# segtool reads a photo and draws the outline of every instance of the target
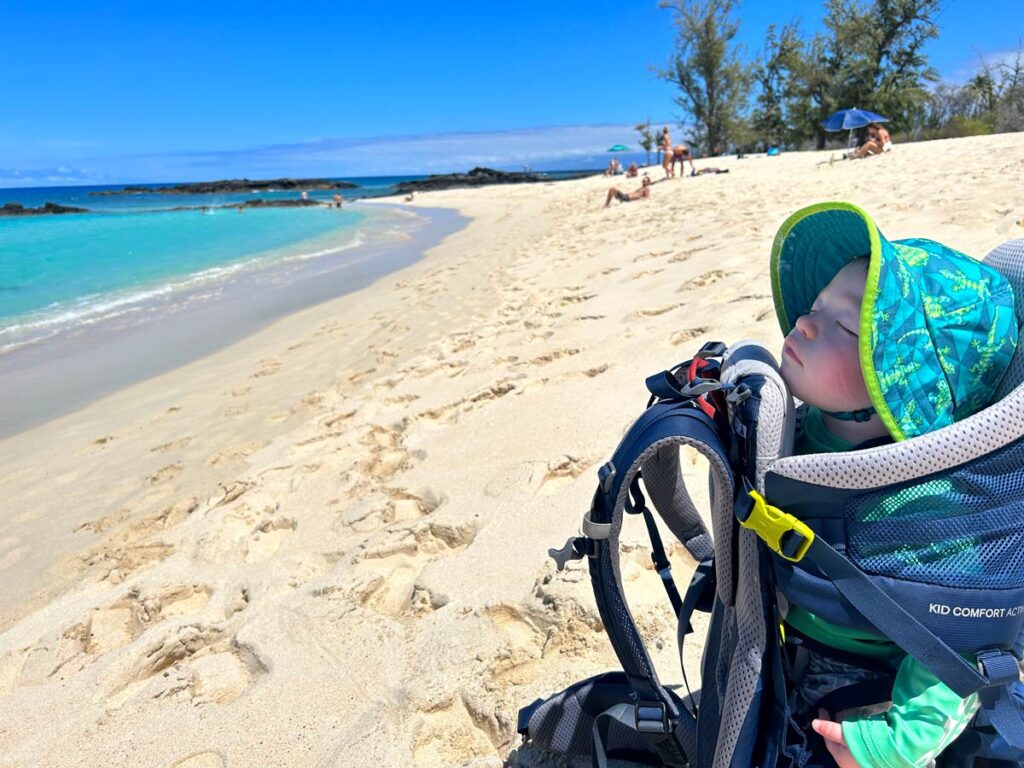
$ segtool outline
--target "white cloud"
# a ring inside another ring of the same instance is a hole
[[[996,75],[1002,69],[1010,67],[1015,64],[1021,49],[1015,48],[975,55],[973,59],[954,71],[950,77],[946,78],[946,82],[961,85],[976,75],[982,67],[983,64],[991,69]]]
[[[67,183],[169,182],[238,177],[267,178],[280,176],[345,177],[443,173],[468,170],[478,165],[515,170],[527,165],[539,170],[559,168],[593,168],[607,162],[607,149],[617,143],[632,147],[634,152],[619,156],[624,160],[642,157],[633,125],[581,125],[543,127],[491,132],[464,132],[350,139],[324,138],[286,144],[269,145],[241,149],[124,155],[66,160],[60,167],[46,170],[19,168],[0,170],[0,186],[24,186]],[[102,174],[91,174],[78,169],[82,166],[103,169]]]

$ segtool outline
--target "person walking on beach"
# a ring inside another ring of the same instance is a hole
[[[664,126],[661,137],[661,147],[663,155],[662,162],[666,178],[670,178],[673,174],[672,163],[672,144],[668,126]]]

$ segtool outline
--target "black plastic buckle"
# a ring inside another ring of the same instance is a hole
[[[696,354],[695,358],[705,359],[712,357],[721,357],[726,352],[727,348],[725,343],[718,341],[706,342]]]
[[[726,400],[729,405],[736,406],[744,402],[751,397],[752,392],[748,385],[741,383],[731,390],[726,396]]]
[[[671,731],[666,707],[664,702],[636,702],[635,707],[635,715],[636,731],[646,733],[667,734]]]

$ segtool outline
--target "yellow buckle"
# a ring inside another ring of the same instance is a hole
[[[768,504],[758,492],[751,490],[748,495],[754,500],[754,506],[747,519],[739,521],[742,526],[753,530],[776,554],[791,562],[799,562],[806,554],[814,539],[814,533],[807,525],[793,516]],[[795,533],[804,538],[794,555],[786,554],[783,550],[783,538],[790,533]]]

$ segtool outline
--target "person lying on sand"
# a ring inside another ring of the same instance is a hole
[[[651,180],[648,176],[644,176],[641,187],[633,192],[627,193],[621,191],[615,187],[609,188],[606,199],[605,207],[609,207],[614,198],[624,203],[649,197]]]
[[[694,169],[691,173],[690,176],[696,176],[708,174],[719,174],[730,173],[729,169],[723,169],[715,167],[705,167],[698,170]]]

